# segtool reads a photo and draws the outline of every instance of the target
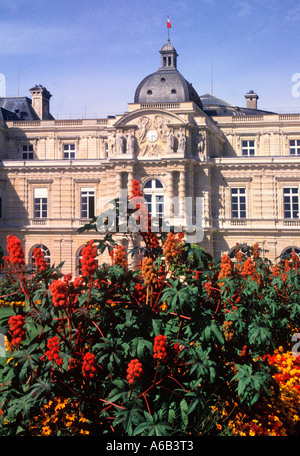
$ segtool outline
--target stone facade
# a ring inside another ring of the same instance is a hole
[[[43,244],[51,264],[65,261],[64,272],[76,273],[81,249],[90,238],[100,238],[101,234],[93,232],[79,234],[76,230],[91,218],[105,209],[105,203],[119,196],[119,188],[130,190],[133,179],[139,179],[154,212],[159,210],[159,203],[164,198],[203,197],[203,214],[204,236],[201,245],[216,258],[229,251],[238,243],[252,245],[257,241],[269,259],[274,260],[288,248],[300,248],[299,188],[300,182],[300,115],[270,113],[257,110],[257,95],[247,94],[248,110],[221,103],[216,97],[210,96],[210,102],[205,104],[205,97],[197,97],[193,88],[190,99],[166,101],[162,92],[160,101],[130,103],[127,113],[113,118],[99,119],[54,120],[49,111],[50,93],[39,85],[30,90],[35,101],[29,109],[38,109],[37,117],[25,120],[2,106],[0,122],[0,193],[1,203],[0,226],[0,245],[5,250],[7,234],[14,234],[22,240],[27,262],[31,261],[33,247]]]

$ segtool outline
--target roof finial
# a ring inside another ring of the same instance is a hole
[[[172,26],[171,25],[170,20],[168,15],[167,20],[167,25],[168,37],[168,41],[170,41],[169,35],[169,31]]]

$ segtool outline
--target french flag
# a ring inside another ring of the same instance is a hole
[[[172,27],[168,16],[167,21],[167,28],[171,28]]]

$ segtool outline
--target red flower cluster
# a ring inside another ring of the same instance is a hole
[[[232,262],[227,254],[224,254],[221,260],[220,271],[218,276],[218,280],[222,279],[223,278],[227,278],[231,276],[232,274],[233,267],[233,263]],[[223,287],[222,286],[224,282],[220,283],[219,282],[219,287]]]
[[[241,274],[246,277],[247,276],[254,276],[255,274],[255,266],[251,258],[249,256],[244,263],[244,266],[242,270]]]
[[[253,247],[253,259],[256,260],[259,258],[260,253],[259,244],[257,243],[255,243]]]
[[[139,283],[137,283],[134,288],[134,294],[136,298],[139,303],[142,303],[146,301],[146,296],[147,292],[146,287]]]
[[[54,280],[50,286],[49,288],[52,294],[53,304],[56,307],[61,309],[66,307],[68,302],[68,288],[66,284],[63,281],[59,280]]]
[[[48,266],[46,260],[45,262],[44,254],[40,247],[38,247],[33,249],[34,263],[38,271],[42,272],[42,271],[46,270]]]
[[[60,348],[59,341],[57,336],[52,337],[54,338],[50,338],[47,342],[47,346],[48,350],[46,351],[46,355],[48,359],[48,360],[53,361],[59,366],[63,365],[63,360],[59,354]]]
[[[110,255],[111,255],[113,265],[118,265],[122,267],[126,270],[127,270],[128,263],[127,265],[126,251],[125,247],[122,245],[118,245],[112,250]]]
[[[163,252],[165,256],[165,259],[166,263],[170,263],[177,260],[180,255],[182,251],[181,249],[182,245],[182,240],[184,236],[184,233],[177,233],[177,235],[171,232],[169,232],[164,244]]]
[[[140,197],[144,196],[143,195],[142,191],[140,189],[140,184],[138,180],[134,179],[132,183],[132,185],[131,198]]]
[[[130,385],[133,385],[134,381],[139,379],[143,374],[142,364],[140,363],[138,359],[134,359],[128,364],[127,373],[127,377],[126,377]]]
[[[158,360],[163,362],[166,360],[167,354],[167,345],[166,340],[167,340],[166,336],[162,335],[159,335],[155,337],[153,349],[154,354],[154,358]]]
[[[82,369],[83,377],[86,379],[90,379],[94,377],[96,372],[96,364],[95,355],[89,352],[88,352],[84,355]]]
[[[86,276],[90,277],[93,275],[97,268],[98,264],[96,258],[98,254],[97,249],[95,245],[93,240],[90,240],[87,246],[83,247],[81,254],[82,255],[81,262],[82,272],[82,276]]]
[[[17,347],[21,344],[22,340],[26,340],[26,329],[24,328],[25,322],[25,317],[24,317],[20,315],[14,315],[9,318],[8,322],[10,330],[10,332],[12,336],[11,345],[15,347]]]
[[[25,265],[24,254],[23,248],[22,247],[21,242],[17,237],[12,235],[8,235],[7,238],[7,250],[10,255],[10,257],[4,257],[7,263],[11,262],[14,265],[18,265],[20,266]]]

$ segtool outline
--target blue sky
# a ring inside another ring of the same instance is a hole
[[[37,83],[46,86],[53,96],[51,100],[51,112],[56,117],[103,116],[122,113],[127,110],[127,103],[133,102],[135,89],[141,80],[160,66],[160,49],[167,39],[166,19],[169,14],[172,26],[170,38],[179,55],[177,68],[194,87],[200,95],[212,91],[212,66],[213,70],[213,94],[234,104],[244,106],[246,102],[244,96],[250,89],[259,93],[259,108],[287,111],[300,111],[300,98],[292,95],[292,75],[300,72],[299,46],[300,40],[300,3],[296,0],[92,0],[0,0],[0,72],[6,76],[6,96],[30,96],[29,89]]]

